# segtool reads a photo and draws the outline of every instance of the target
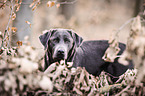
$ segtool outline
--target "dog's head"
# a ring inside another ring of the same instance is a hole
[[[62,60],[67,60],[69,56],[71,56],[72,51],[76,50],[75,49],[75,48],[79,47],[82,42],[83,39],[75,33],[74,34],[73,30],[67,29],[50,29],[52,30],[47,30],[49,31],[39,37],[41,42],[44,46],[48,53],[49,60],[50,58],[53,59],[54,62]]]

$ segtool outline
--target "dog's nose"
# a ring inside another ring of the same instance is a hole
[[[60,49],[59,51],[58,49],[58,54],[64,54],[64,50]]]

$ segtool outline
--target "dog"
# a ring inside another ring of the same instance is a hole
[[[95,76],[98,76],[103,70],[108,73],[112,76],[117,77],[121,75],[126,72],[127,69],[133,69],[133,65],[131,61],[128,66],[125,66],[121,64],[118,62],[118,58],[116,58],[114,62],[105,62],[102,58],[106,50],[109,46],[108,41],[106,40],[84,41],[84,43],[82,37],[78,36],[73,30],[67,29],[52,29],[47,32],[39,37],[40,40],[42,44],[43,44],[46,51],[45,56],[45,70],[47,69],[49,65],[55,62],[59,62],[61,60],[66,60],[66,62],[73,62],[73,67],[79,67],[77,66],[83,67],[91,74]],[[119,48],[121,49],[118,55],[121,55],[125,49],[125,44],[121,43],[119,43]],[[117,79],[115,80],[114,78],[115,82]]]

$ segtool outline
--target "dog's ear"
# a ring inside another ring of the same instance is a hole
[[[76,41],[76,45],[78,48],[81,44],[83,40],[82,37],[79,36],[75,33],[74,32],[75,43]]]
[[[45,60],[44,58],[45,62],[45,66],[44,64],[45,70],[46,70],[48,66],[49,66],[51,61],[52,61],[52,56],[50,51],[48,47],[48,42],[50,38],[55,31],[58,31],[56,29],[52,29],[50,30],[46,30],[46,32],[42,35],[39,36],[39,38],[45,49]]]
[[[44,34],[39,36],[39,38],[44,47],[48,46],[46,45],[49,38],[50,38],[50,34],[51,34],[49,30],[48,32],[44,33]]]
[[[83,38],[78,35],[72,30],[68,30],[68,31],[71,35],[73,38],[77,48],[78,47],[81,45],[81,44],[83,40]]]
[[[50,29],[52,30],[45,30],[46,32],[42,35],[39,36],[39,38],[41,42],[45,48],[46,50],[48,42],[51,36],[56,30],[54,29]]]

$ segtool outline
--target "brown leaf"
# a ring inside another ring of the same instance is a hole
[[[14,32],[18,31],[17,30],[17,28],[15,27],[11,27],[11,31]]]
[[[18,3],[18,0],[15,0],[15,3]]]
[[[30,4],[29,7],[31,8],[35,3],[34,2]]]
[[[5,3],[3,3],[0,5],[0,9],[1,7],[2,9],[5,7]]]
[[[16,4],[15,3],[16,8],[16,12],[18,12],[22,3],[22,0],[20,0],[18,3],[18,0],[15,0]]]
[[[114,84],[112,85],[107,85],[98,89],[100,93],[102,93],[109,92],[109,91],[114,89],[117,88],[121,88],[122,84]]]
[[[0,49],[0,54],[1,54],[5,51],[3,49]]]
[[[30,8],[34,5],[37,0],[33,0],[33,1],[29,6]]]
[[[22,0],[20,0],[19,3],[20,5],[22,2]]]
[[[16,16],[15,12],[13,12],[12,15],[12,20],[15,20]]]
[[[8,1],[6,0],[2,1],[5,3]]]
[[[59,8],[60,6],[60,4],[56,4],[56,7]]]
[[[37,6],[41,3],[40,0],[37,2]]]
[[[16,12],[18,12],[20,8],[20,4],[17,4],[16,8]]]
[[[22,41],[17,41],[18,48],[20,48],[21,45],[22,47]]]
[[[51,7],[55,5],[55,2],[53,1],[48,1],[47,3],[47,7]]]
[[[39,1],[41,0],[33,0],[33,3],[32,3],[28,6],[31,7],[33,6],[32,11],[34,11],[41,2]],[[36,3],[36,1],[37,1],[37,2]]]
[[[31,23],[29,21],[25,21],[30,27],[31,29]]]
[[[0,6],[0,8],[4,9],[3,8],[5,7],[7,0],[3,0],[5,1],[1,1]]]
[[[10,31],[11,28],[9,26],[7,31]]]
[[[36,3],[32,9],[33,12],[37,7],[37,4]]]
[[[0,30],[0,36],[2,36],[2,32]]]

